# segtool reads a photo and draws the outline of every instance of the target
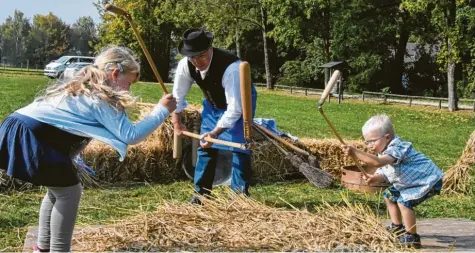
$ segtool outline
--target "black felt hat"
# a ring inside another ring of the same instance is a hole
[[[205,31],[204,27],[203,28],[188,29],[183,35],[183,39],[180,43],[178,49],[179,53],[185,56],[195,56],[200,54],[207,50],[211,47],[214,36],[213,33]]]

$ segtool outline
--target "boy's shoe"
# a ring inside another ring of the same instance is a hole
[[[420,249],[421,247],[421,243],[420,236],[417,234],[413,234],[405,233],[400,239],[400,243],[404,246],[410,248]]]
[[[386,230],[389,232],[394,234],[399,237],[400,236],[402,236],[405,232],[405,226],[401,224],[402,225],[395,225],[394,223],[390,223],[392,224],[388,226],[387,225]]]

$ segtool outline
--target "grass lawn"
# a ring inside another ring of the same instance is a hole
[[[467,140],[474,128],[474,113],[467,111],[451,113],[435,108],[413,107],[345,100],[342,104],[332,103],[323,105],[326,115],[345,139],[360,139],[362,125],[369,117],[377,113],[386,113],[392,118],[398,135],[412,142],[416,148],[431,158],[445,171],[455,163],[463,150]],[[93,224],[106,223],[132,215],[137,210],[154,210],[157,203],[163,200],[187,201],[192,193],[192,184],[188,182],[177,182],[172,184],[119,184],[113,187],[85,190],[79,213],[78,224]],[[259,89],[257,117],[275,118],[281,130],[300,137],[323,138],[335,138],[319,114],[316,108],[317,96],[294,96],[284,92],[276,92]],[[283,207],[287,207],[287,202],[297,207],[307,207],[311,209],[325,201],[333,205],[342,204],[341,194],[348,195],[350,200],[367,203],[378,213],[386,215],[385,205],[379,196],[360,194],[341,189],[318,189],[306,182],[298,181],[290,181],[256,185],[250,189],[254,198],[267,204]],[[25,192],[0,193],[0,251],[16,251],[21,250],[27,226],[37,226],[38,211],[44,189]],[[32,101],[36,93],[42,89],[49,80],[43,77],[10,77],[0,76],[0,120],[15,110]],[[438,196],[417,208],[418,217],[423,218],[443,217],[450,218],[475,218],[475,197]],[[141,101],[156,103],[162,94],[157,84],[141,83],[133,86],[134,93],[141,97]],[[188,97],[190,103],[199,104],[202,98],[201,90],[194,87]]]

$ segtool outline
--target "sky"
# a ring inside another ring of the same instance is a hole
[[[66,24],[73,24],[80,16],[91,16],[96,24],[100,22],[100,19],[97,10],[93,4],[97,0],[0,0],[0,25],[4,22],[8,16],[13,16],[15,9],[16,9],[24,13],[26,18],[28,18],[32,23],[33,16],[36,14],[46,15],[50,12],[62,19]]]

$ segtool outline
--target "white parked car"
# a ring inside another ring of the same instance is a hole
[[[95,58],[94,57],[82,56],[63,56],[58,59],[53,61],[46,65],[44,71],[44,75],[49,77],[52,78],[59,78],[63,73],[66,68],[67,67],[71,64],[76,63],[87,63],[91,64],[93,63]]]
[[[66,68],[63,73],[63,77],[66,78],[71,78],[84,67],[85,67],[92,64],[92,63],[83,62],[79,62],[77,63],[73,63],[69,65]]]

